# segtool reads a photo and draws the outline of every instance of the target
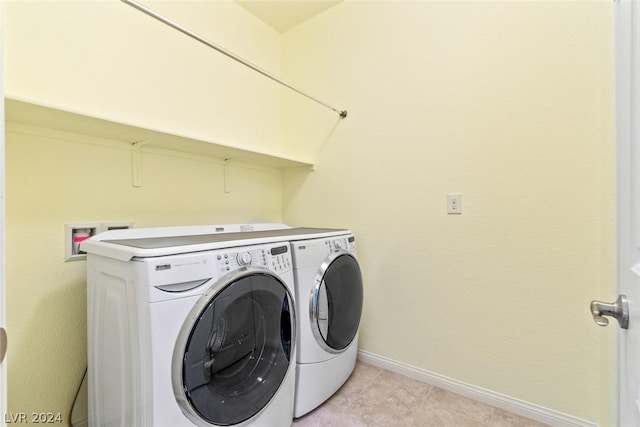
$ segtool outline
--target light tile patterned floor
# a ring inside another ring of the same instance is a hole
[[[520,427],[541,427],[545,425],[443,390],[413,379],[358,361],[354,372],[345,385],[325,403],[310,413],[294,421],[293,427],[395,427]]]

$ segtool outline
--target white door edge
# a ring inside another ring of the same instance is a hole
[[[5,143],[4,96],[3,79],[0,78],[0,108],[0,115],[2,119],[0,126],[0,328],[6,328],[5,313],[5,294],[4,290],[5,262],[4,228],[5,202],[5,188],[4,184],[5,164]],[[6,370],[6,354],[4,360],[0,362],[0,414],[2,414],[0,421],[1,426],[6,425],[4,413],[6,413],[7,401]],[[0,31],[0,70],[4,70],[3,63],[3,44],[2,31]],[[0,2],[0,30],[2,27],[1,23],[3,18],[2,9],[2,2]]]
[[[615,4],[616,106],[617,232],[617,266],[618,293],[627,295],[629,302],[629,330],[617,330],[618,372],[617,413],[618,417],[617,424],[622,427],[640,424],[640,221],[637,217],[640,212],[640,152],[638,104],[640,100],[640,78],[638,74],[640,70],[640,6],[636,0],[619,0]]]

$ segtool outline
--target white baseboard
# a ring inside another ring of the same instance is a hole
[[[533,404],[488,390],[412,366],[362,350],[358,350],[358,360],[420,381],[457,394],[530,419],[556,427],[598,427],[594,423]]]

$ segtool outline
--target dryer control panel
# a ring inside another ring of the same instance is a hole
[[[333,239],[329,239],[325,241],[325,245],[326,244],[330,252],[334,252],[340,250],[344,250],[355,253],[355,237],[352,235],[349,236],[340,237]]]

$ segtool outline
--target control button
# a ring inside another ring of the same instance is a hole
[[[242,252],[237,255],[237,260],[238,264],[243,266],[251,264],[252,258],[249,252]]]
[[[219,254],[217,257],[218,260],[221,260],[222,258],[221,254],[220,256]]]

